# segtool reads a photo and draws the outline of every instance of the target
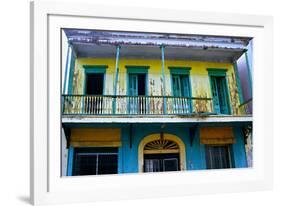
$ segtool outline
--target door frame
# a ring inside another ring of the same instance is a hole
[[[186,169],[186,151],[184,142],[181,139],[181,138],[175,135],[167,133],[164,133],[163,135],[163,139],[172,141],[178,144],[179,148],[179,171],[187,170]],[[155,134],[151,134],[143,138],[139,144],[138,149],[138,169],[139,173],[145,172],[144,171],[144,148],[146,144],[150,142],[155,140],[159,140],[160,136],[160,133],[153,133]]]
[[[232,108],[230,95],[229,90],[229,85],[227,77],[227,73],[228,69],[222,68],[207,68],[209,78],[209,82],[210,88],[212,99],[213,101],[213,93],[212,86],[211,77],[224,77],[225,79],[225,85],[227,95],[226,93],[227,107],[228,105],[229,115],[233,114]],[[213,111],[215,112],[214,105],[212,102]]]
[[[83,90],[83,94],[86,95],[87,77],[88,74],[103,74],[103,94],[101,95],[105,95],[106,77],[106,69],[109,67],[106,65],[83,65],[84,71],[84,79]]]
[[[127,90],[126,94],[129,95],[129,75],[132,74],[145,74],[145,81],[146,85],[145,90],[145,96],[148,96],[149,92],[149,88],[148,73],[148,68],[149,70],[150,66],[140,66],[130,65],[126,65],[125,68],[127,69],[126,80],[126,90]]]
[[[189,91],[189,97],[192,97],[192,89],[190,73],[191,67],[177,66],[169,66],[170,74],[171,93],[172,96],[174,96],[173,86],[174,88],[173,81],[173,75],[187,75],[188,81]],[[189,105],[190,108],[189,109],[192,114],[193,108],[193,104],[192,100],[190,100]]]

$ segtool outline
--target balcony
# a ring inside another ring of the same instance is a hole
[[[248,115],[252,115],[252,109],[253,107],[252,102],[252,98],[251,98],[247,100],[240,105],[239,108],[243,113]]]
[[[159,96],[138,96],[116,95],[62,95],[62,114],[65,115],[204,115],[214,114],[212,107],[212,98],[190,97]]]

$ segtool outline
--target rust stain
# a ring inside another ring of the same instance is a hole
[[[236,115],[240,114],[239,107],[239,98],[238,89],[236,83],[236,81],[234,73],[231,73],[230,77],[229,75],[228,78],[229,86],[231,102],[232,110],[233,114]]]
[[[204,113],[209,112],[208,109],[208,100],[201,100],[196,99],[193,103],[195,112],[198,113]],[[201,94],[196,97],[204,98],[207,98],[207,94]]]

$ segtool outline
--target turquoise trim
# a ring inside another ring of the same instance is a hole
[[[71,57],[70,66],[69,79],[68,90],[68,94],[73,94],[73,80],[75,65],[75,60],[74,51],[72,47],[71,52]]]
[[[119,60],[120,50],[120,46],[117,46],[116,49],[116,57],[115,72],[114,88],[114,95],[118,94],[117,93],[117,85],[118,81],[119,69]],[[115,97],[112,103],[113,113],[114,115],[116,112],[116,99]]]
[[[135,66],[131,65],[133,66],[126,65],[125,67],[127,70],[128,75],[130,73],[139,74],[148,73],[148,68],[149,70],[150,66]]]
[[[166,94],[166,84],[165,73],[164,69],[165,71],[165,48],[162,44],[161,49],[162,65],[162,74],[163,86],[163,90],[162,92],[165,97]],[[166,109],[167,105],[166,104],[166,99],[164,98],[163,113],[165,114],[167,110]]]
[[[213,68],[207,68],[207,70],[210,77],[210,75],[213,76],[226,76],[227,69],[223,69]]]
[[[246,50],[245,56],[247,68],[248,74],[249,85],[250,91],[250,95],[252,98],[252,75],[251,71],[252,71],[250,67],[248,56],[248,52]]]
[[[68,45],[67,54],[65,67],[64,82],[63,90],[63,94],[67,94],[66,91],[67,93],[66,89],[66,85],[68,73],[69,61],[69,57],[70,45]]]
[[[109,67],[106,65],[83,65],[84,70],[85,68],[85,73],[105,73],[107,68]]]
[[[118,94],[117,93],[117,86],[119,71],[119,60],[120,50],[120,46],[117,46],[116,49],[116,61],[115,70],[115,74],[114,89],[114,95]]]
[[[235,75],[237,90],[238,88],[238,92],[240,104],[242,104],[244,102],[243,97],[241,86],[240,78],[238,73],[237,64],[238,63],[234,62],[233,65]]]
[[[68,157],[67,172],[67,176],[72,176],[73,166],[74,153],[74,149],[71,145],[68,150]]]
[[[167,67],[170,69],[170,73],[173,74],[186,75],[190,75],[190,73],[191,67],[181,67],[175,66],[177,67],[171,66]]]

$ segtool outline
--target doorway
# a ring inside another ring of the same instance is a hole
[[[128,106],[129,105],[128,109],[129,114],[146,114],[147,112],[147,106],[146,102],[147,102],[145,97],[146,93],[146,86],[147,88],[146,81],[146,75],[145,73],[137,74],[130,73],[129,76],[129,102]]]
[[[145,154],[144,157],[144,172],[156,172],[175,171],[179,171],[179,154]]]
[[[85,113],[90,114],[102,114],[103,112],[103,96],[102,96],[104,92],[104,74],[102,73],[87,73],[86,76],[85,95],[89,95],[84,98],[85,108],[84,106],[85,112]]]
[[[86,74],[86,95],[102,95],[103,93],[104,78],[104,74],[102,73],[90,73]]]
[[[210,81],[211,79],[211,84],[213,101],[214,109],[216,113],[221,114],[228,114],[230,113],[229,109],[228,92],[227,86],[226,79],[225,77],[217,76],[211,76]]]
[[[156,171],[154,172],[169,171],[181,171],[186,170],[186,158],[185,145],[181,138],[172,134],[166,133],[156,133],[147,136],[143,138],[138,147],[139,172],[151,172]]]

